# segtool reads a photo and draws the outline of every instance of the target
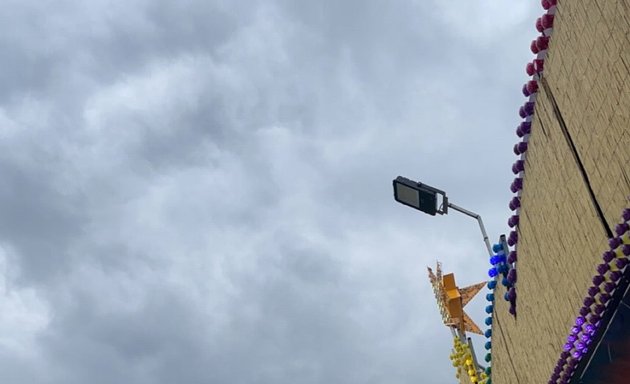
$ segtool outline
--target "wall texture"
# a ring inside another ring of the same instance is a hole
[[[594,1],[560,0],[557,9],[554,29],[536,104],[535,114],[526,162],[518,245],[518,316],[515,320],[508,312],[508,303],[503,300],[504,288],[497,289],[492,342],[493,384],[534,384],[547,382],[588,287],[602,252],[607,249],[608,234],[618,222],[621,210],[629,205],[630,187],[630,0],[600,0]]]

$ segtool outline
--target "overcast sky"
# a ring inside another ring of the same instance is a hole
[[[187,0],[79,1],[2,0],[0,19],[0,382],[24,384],[115,384],[452,383],[455,379],[449,359],[450,332],[442,326],[425,270],[439,258],[462,286],[487,279],[488,260],[475,221],[455,214],[431,218],[393,202],[391,180],[401,174],[446,190],[452,202],[482,213],[492,240],[506,232],[516,126],[529,51],[540,1],[531,0],[301,1]],[[483,298],[471,303],[473,319],[483,325]]]

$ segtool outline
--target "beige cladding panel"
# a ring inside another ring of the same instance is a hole
[[[588,287],[601,253],[607,248],[607,235],[588,188],[589,184],[609,227],[613,230],[622,209],[627,206],[630,185],[630,2],[617,0],[583,1],[560,0],[548,57],[545,64],[545,87],[540,87],[527,157],[519,232],[518,257],[518,319],[508,315],[508,303],[503,300],[504,287],[497,288],[492,343],[493,383],[498,384],[547,382]],[[589,182],[585,182],[580,162]],[[564,134],[562,121],[570,139]],[[572,152],[571,141],[578,157]]]
[[[558,24],[553,36],[545,76],[548,81],[550,90],[555,100],[587,174],[589,181],[611,230],[617,222],[621,207],[627,204],[630,193],[630,108],[630,8],[627,1],[607,1],[585,2],[566,1],[559,5]]]

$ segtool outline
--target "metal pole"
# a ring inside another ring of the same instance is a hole
[[[494,256],[490,242],[481,217],[479,214],[470,211],[449,202],[448,207],[460,212],[477,220],[487,249],[490,256]]]
[[[469,337],[467,340],[471,353],[473,362],[475,366],[477,372],[480,372],[481,370],[485,370],[479,365],[474,349],[472,339]]]

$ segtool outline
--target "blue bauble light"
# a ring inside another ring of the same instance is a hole
[[[493,267],[494,268],[490,268],[488,272],[489,277],[493,278],[497,276],[498,274],[498,273],[497,269]]]
[[[493,252],[497,253],[503,250],[503,248],[501,244],[499,243],[497,243],[492,246],[492,248]]]

